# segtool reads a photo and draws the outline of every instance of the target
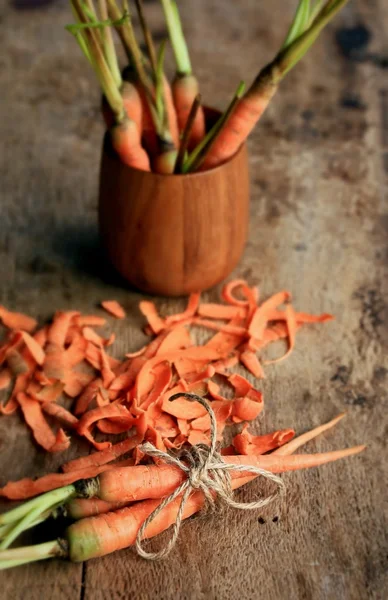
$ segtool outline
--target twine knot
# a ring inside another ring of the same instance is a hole
[[[213,510],[217,506],[228,506],[242,510],[257,510],[267,505],[284,492],[284,484],[282,480],[272,473],[258,467],[226,463],[223,456],[217,451],[217,425],[214,413],[210,405],[202,398],[194,394],[178,393],[171,397],[170,402],[182,396],[191,401],[197,401],[205,408],[210,418],[210,446],[203,444],[197,444],[188,449],[183,449],[178,456],[159,450],[152,444],[147,442],[140,447],[143,453],[162,460],[168,464],[174,465],[185,473],[186,477],[182,484],[168,496],[164,498],[150,515],[144,521],[138,532],[136,542],[136,550],[141,557],[150,560],[157,560],[167,556],[176,543],[187,502],[193,491],[201,491],[204,496],[206,510]],[[277,493],[253,502],[236,502],[233,498],[232,480],[230,471],[243,472],[253,475],[260,475],[274,482],[278,487]],[[164,548],[157,552],[147,552],[143,547],[143,537],[148,526],[160,513],[167,506],[181,496],[181,498],[173,528],[172,536]]]

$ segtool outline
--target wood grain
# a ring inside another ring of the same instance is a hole
[[[284,476],[288,492],[283,504],[270,507],[260,515],[229,512],[221,518],[207,517],[185,523],[177,548],[167,561],[151,565],[138,560],[130,549],[80,567],[57,561],[0,573],[2,597],[11,600],[44,598],[98,600],[145,599],[285,599],[343,600],[384,599],[388,588],[386,483],[388,310],[387,95],[388,13],[385,0],[352,0],[345,12],[330,26],[309,56],[287,78],[250,142],[252,196],[249,240],[245,255],[233,274],[260,284],[263,297],[286,286],[293,292],[296,306],[302,310],[334,312],[336,322],[306,329],[298,337],[296,351],[286,363],[269,367],[263,386],[267,409],[254,428],[256,432],[292,426],[301,432],[347,409],[346,420],[308,447],[313,452],[366,442],[369,449],[359,457],[320,468]],[[97,239],[97,181],[103,127],[99,115],[99,94],[93,77],[73,40],[61,27],[72,19],[65,3],[53,3],[33,12],[17,10],[10,3],[2,9],[0,195],[0,302],[46,320],[56,308],[76,308],[89,313],[101,300],[115,297],[126,307],[129,316],[125,323],[110,322],[118,337],[117,356],[144,343],[137,303],[142,296],[127,289],[103,262]],[[205,101],[224,107],[241,77],[249,81],[282,42],[293,6],[280,0],[270,2],[197,0],[194,19],[190,2],[180,2],[196,71]],[[1,480],[41,474],[63,462],[64,456],[47,457],[36,449],[18,415],[0,420]],[[155,31],[164,31],[158,3],[146,3]],[[262,492],[262,482],[248,486],[240,496],[247,500]],[[157,300],[163,311],[184,307],[183,300]],[[218,287],[205,295],[206,299],[218,299]],[[88,452],[88,448],[73,446],[71,454]]]
[[[105,136],[102,157],[99,200],[99,219],[101,236],[112,264],[124,278],[137,288],[146,292],[171,296],[179,296],[202,289],[206,290],[223,280],[230,274],[241,257],[247,238],[249,203],[249,180],[247,151],[245,144],[228,162],[212,170],[186,175],[162,175],[137,170],[123,164],[113,152],[110,146],[109,137]]]

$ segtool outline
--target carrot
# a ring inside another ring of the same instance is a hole
[[[238,374],[234,373],[228,379],[228,380],[234,388],[236,397],[241,397],[246,395],[253,387],[251,383],[245,378]]]
[[[77,326],[82,328],[83,327],[87,326],[92,327],[100,327],[105,325],[106,324],[106,320],[105,318],[93,315],[81,315],[74,318],[74,321]]]
[[[280,448],[275,451],[276,454],[287,455],[291,454],[297,450],[300,447],[313,439],[322,433],[330,429],[336,425],[345,415],[345,413],[341,413],[336,417],[328,422],[313,429],[305,433],[300,435],[289,442]]]
[[[172,86],[172,90],[177,117],[179,131],[182,133],[185,128],[189,113],[194,100],[199,92],[198,82],[193,74],[190,59],[181,24],[177,5],[174,0],[162,0],[162,4],[171,43],[177,67],[177,73]],[[196,145],[205,136],[205,122],[203,110],[200,108],[197,113],[193,128],[191,137],[192,145]]]
[[[104,450],[70,461],[61,467],[66,472],[71,472],[94,466],[99,466],[110,462],[132,450],[143,441],[147,425],[147,420],[144,412],[139,418],[136,424],[137,434],[126,439]]]
[[[25,373],[16,377],[15,384],[13,389],[12,394],[8,401],[5,405],[0,404],[0,410],[3,415],[7,415],[11,414],[16,411],[19,405],[17,398],[19,392],[23,392],[26,388],[27,385],[30,378],[30,373]]]
[[[66,504],[66,514],[74,520],[78,520],[84,518],[107,513],[112,511],[116,511],[127,504],[124,502],[108,502],[95,497],[93,498],[75,498]]]
[[[91,426],[97,421],[101,419],[118,417],[131,418],[129,411],[119,401],[105,406],[90,410],[82,416],[78,424],[77,429],[78,433],[88,439],[98,450],[102,450],[106,448],[110,448],[113,444],[110,442],[96,442],[90,432]]]
[[[5,307],[0,305],[0,319],[5,327],[15,330],[23,330],[30,333],[37,327],[37,321],[34,319],[22,313],[8,311]]]
[[[55,435],[49,426],[43,414],[40,403],[31,399],[24,392],[19,392],[17,395],[17,400],[22,410],[26,422],[31,429],[36,442],[47,451],[51,452],[55,444],[56,440]]]
[[[69,328],[74,317],[76,317],[80,314],[76,311],[70,311],[68,312],[60,312],[56,313],[54,317],[53,322],[48,331],[47,342],[59,348],[64,348],[67,335]]]
[[[255,353],[250,350],[244,350],[240,355],[240,359],[241,363],[245,366],[247,370],[253,374],[256,378],[261,379],[266,378],[262,367]]]
[[[206,159],[204,164],[205,168],[211,168],[223,162],[233,156],[252,130],[268,106],[270,101],[276,92],[280,82],[287,72],[296,65],[308,49],[314,42],[324,27],[341,8],[346,4],[348,0],[339,0],[335,2],[329,0],[310,25],[298,35],[279,52],[271,63],[261,70],[249,89],[239,102],[227,125],[221,132]]]
[[[131,82],[127,81],[123,81],[121,88],[121,93],[126,114],[128,118],[134,122],[138,131],[141,132],[142,130],[143,116],[143,107],[140,95],[138,90],[135,84]]]
[[[61,395],[64,390],[65,384],[58,381],[52,384],[47,385],[38,392],[33,395],[34,399],[38,400],[45,403],[55,402]]]
[[[218,331],[229,333],[239,336],[243,338],[247,335],[246,329],[243,327],[236,326],[229,324],[221,324],[221,325],[205,319],[196,318],[193,320],[193,324]]]
[[[0,390],[3,390],[8,388],[12,381],[12,376],[11,372],[9,368],[3,368],[0,372]]]
[[[229,304],[242,307],[247,307],[249,303],[248,299],[244,300],[240,300],[233,295],[234,290],[241,287],[246,295],[247,290],[250,289],[246,281],[241,279],[237,279],[229,282],[225,284],[222,290],[221,294],[223,299]],[[257,303],[258,299],[254,292],[254,298]]]
[[[119,319],[124,319],[126,316],[125,310],[122,307],[117,301],[113,300],[108,300],[101,302],[101,306],[108,312],[112,315]]]
[[[178,122],[176,110],[176,106],[174,106],[173,96],[169,82],[165,75],[163,73],[163,96],[165,107],[166,115],[169,131],[174,147],[177,147],[179,144],[179,132],[181,131],[178,127]]]
[[[198,315],[204,317],[216,319],[221,320],[228,320],[232,319],[236,317],[240,317],[244,318],[246,316],[246,312],[245,308],[240,308],[237,306],[233,306],[223,305],[212,303],[201,303],[198,308]]]
[[[233,403],[232,414],[232,420],[237,423],[245,420],[250,421],[255,419],[262,411],[264,407],[263,396],[260,392],[252,388],[244,397],[236,398]]]
[[[199,87],[197,78],[191,73],[187,74],[177,75],[174,80],[172,86],[172,91],[179,131],[183,132],[186,126],[187,122],[193,103],[199,92]],[[196,112],[191,131],[189,142],[189,148],[192,149],[204,138],[206,131],[205,118],[202,106],[199,106]]]
[[[63,381],[65,377],[65,369],[66,369],[64,353],[62,348],[59,345],[49,342],[46,347],[46,354],[43,366],[43,371],[46,377],[50,379],[56,379],[60,381]]]
[[[159,316],[158,312],[154,303],[150,301],[141,301],[139,304],[139,308],[142,313],[146,318],[148,323],[152,329],[153,333],[157,334],[161,332],[165,327],[165,323],[163,319]]]
[[[47,414],[53,417],[58,420],[63,424],[71,428],[76,427],[78,423],[78,419],[72,413],[67,410],[62,406],[54,402],[46,402],[42,404],[42,410]]]
[[[21,375],[29,371],[29,368],[26,362],[23,358],[19,351],[15,348],[11,348],[11,349],[7,351],[6,356],[7,364],[12,374],[15,376]]]
[[[247,424],[240,433],[233,438],[233,446],[240,455],[260,455],[275,449],[289,442],[295,435],[295,431],[291,429],[280,430],[270,434],[255,436],[251,434],[247,431]]]
[[[166,331],[166,335],[164,337],[154,355],[161,355],[190,347],[192,343],[189,333],[184,326],[179,325],[170,331]]]
[[[74,411],[75,415],[79,415],[83,413],[87,410],[89,405],[95,397],[99,389],[102,384],[102,378],[97,378],[90,383],[84,390],[77,400]]]
[[[31,355],[34,359],[38,365],[43,365],[45,357],[45,353],[38,341],[32,337],[29,333],[23,331],[21,332],[22,338]]]
[[[195,315],[199,307],[200,297],[200,292],[196,292],[190,294],[188,301],[187,308],[183,312],[168,316],[165,320],[166,325],[169,326],[185,320]]]
[[[293,307],[288,303],[285,310],[286,316],[286,323],[288,331],[289,343],[289,347],[287,351],[284,355],[279,358],[265,361],[265,364],[272,364],[276,362],[280,362],[289,356],[293,350],[295,344],[295,340],[297,328],[296,316]]]

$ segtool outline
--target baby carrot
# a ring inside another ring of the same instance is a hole
[[[249,134],[268,106],[270,101],[276,92],[279,84],[288,71],[296,65],[316,39],[322,30],[340,9],[346,4],[348,0],[328,0],[325,5],[315,17],[312,22],[303,23],[304,28],[278,53],[274,60],[261,70],[249,89],[241,99],[238,104],[226,127],[224,127],[202,165],[203,168],[210,168],[223,162],[232,157]]]

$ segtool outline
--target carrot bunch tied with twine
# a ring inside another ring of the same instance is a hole
[[[152,561],[165,557],[176,543],[182,521],[206,507],[214,510],[219,502],[241,510],[257,510],[267,505],[284,492],[284,483],[275,473],[322,464],[363,451],[364,446],[324,454],[291,456],[296,449],[336,423],[339,418],[299,437],[278,448],[271,455],[258,457],[223,456],[217,450],[217,421],[211,406],[201,397],[194,394],[180,393],[171,397],[170,402],[182,397],[200,403],[209,415],[211,426],[211,445],[198,444],[176,456],[159,450],[152,444],[146,443],[141,448],[144,453],[159,462],[149,467],[155,487],[144,485],[144,497],[148,499],[117,510],[82,519],[68,527],[63,538],[28,547],[7,549],[21,532],[45,520],[53,510],[79,493],[86,497],[95,494],[99,487],[95,479],[79,481],[77,485],[57,489],[19,506],[0,517],[0,570],[54,557],[68,558],[75,563],[107,554],[134,544],[139,555]],[[278,487],[278,492],[249,503],[237,502],[233,497],[233,490],[260,476],[266,478]],[[143,546],[143,540],[152,537],[165,530],[172,526],[172,536],[164,548],[156,552],[148,552]],[[139,467],[130,467],[130,476],[125,478],[119,469],[114,472],[111,482],[115,488],[123,490],[131,481]],[[171,490],[166,483],[166,475],[169,471],[176,480],[175,485]],[[158,481],[159,495],[151,496]]]
[[[226,110],[212,123],[207,123],[197,78],[193,70],[176,0],[160,0],[176,65],[176,73],[171,86],[164,72],[166,39],[156,49],[147,20],[142,0],[134,0],[144,42],[144,52],[136,36],[131,12],[127,0],[121,6],[118,0],[96,0],[97,9],[93,0],[70,0],[77,23],[66,27],[75,36],[84,54],[94,70],[103,92],[103,115],[109,130],[113,148],[124,164],[138,169],[166,174],[181,174],[213,168],[230,159],[245,141],[269,104],[284,76],[298,63],[325,27],[349,0],[300,0],[285,41],[273,60],[261,70],[246,92],[244,80],[240,82]],[[116,31],[122,43],[128,63],[121,72],[111,29]]]

